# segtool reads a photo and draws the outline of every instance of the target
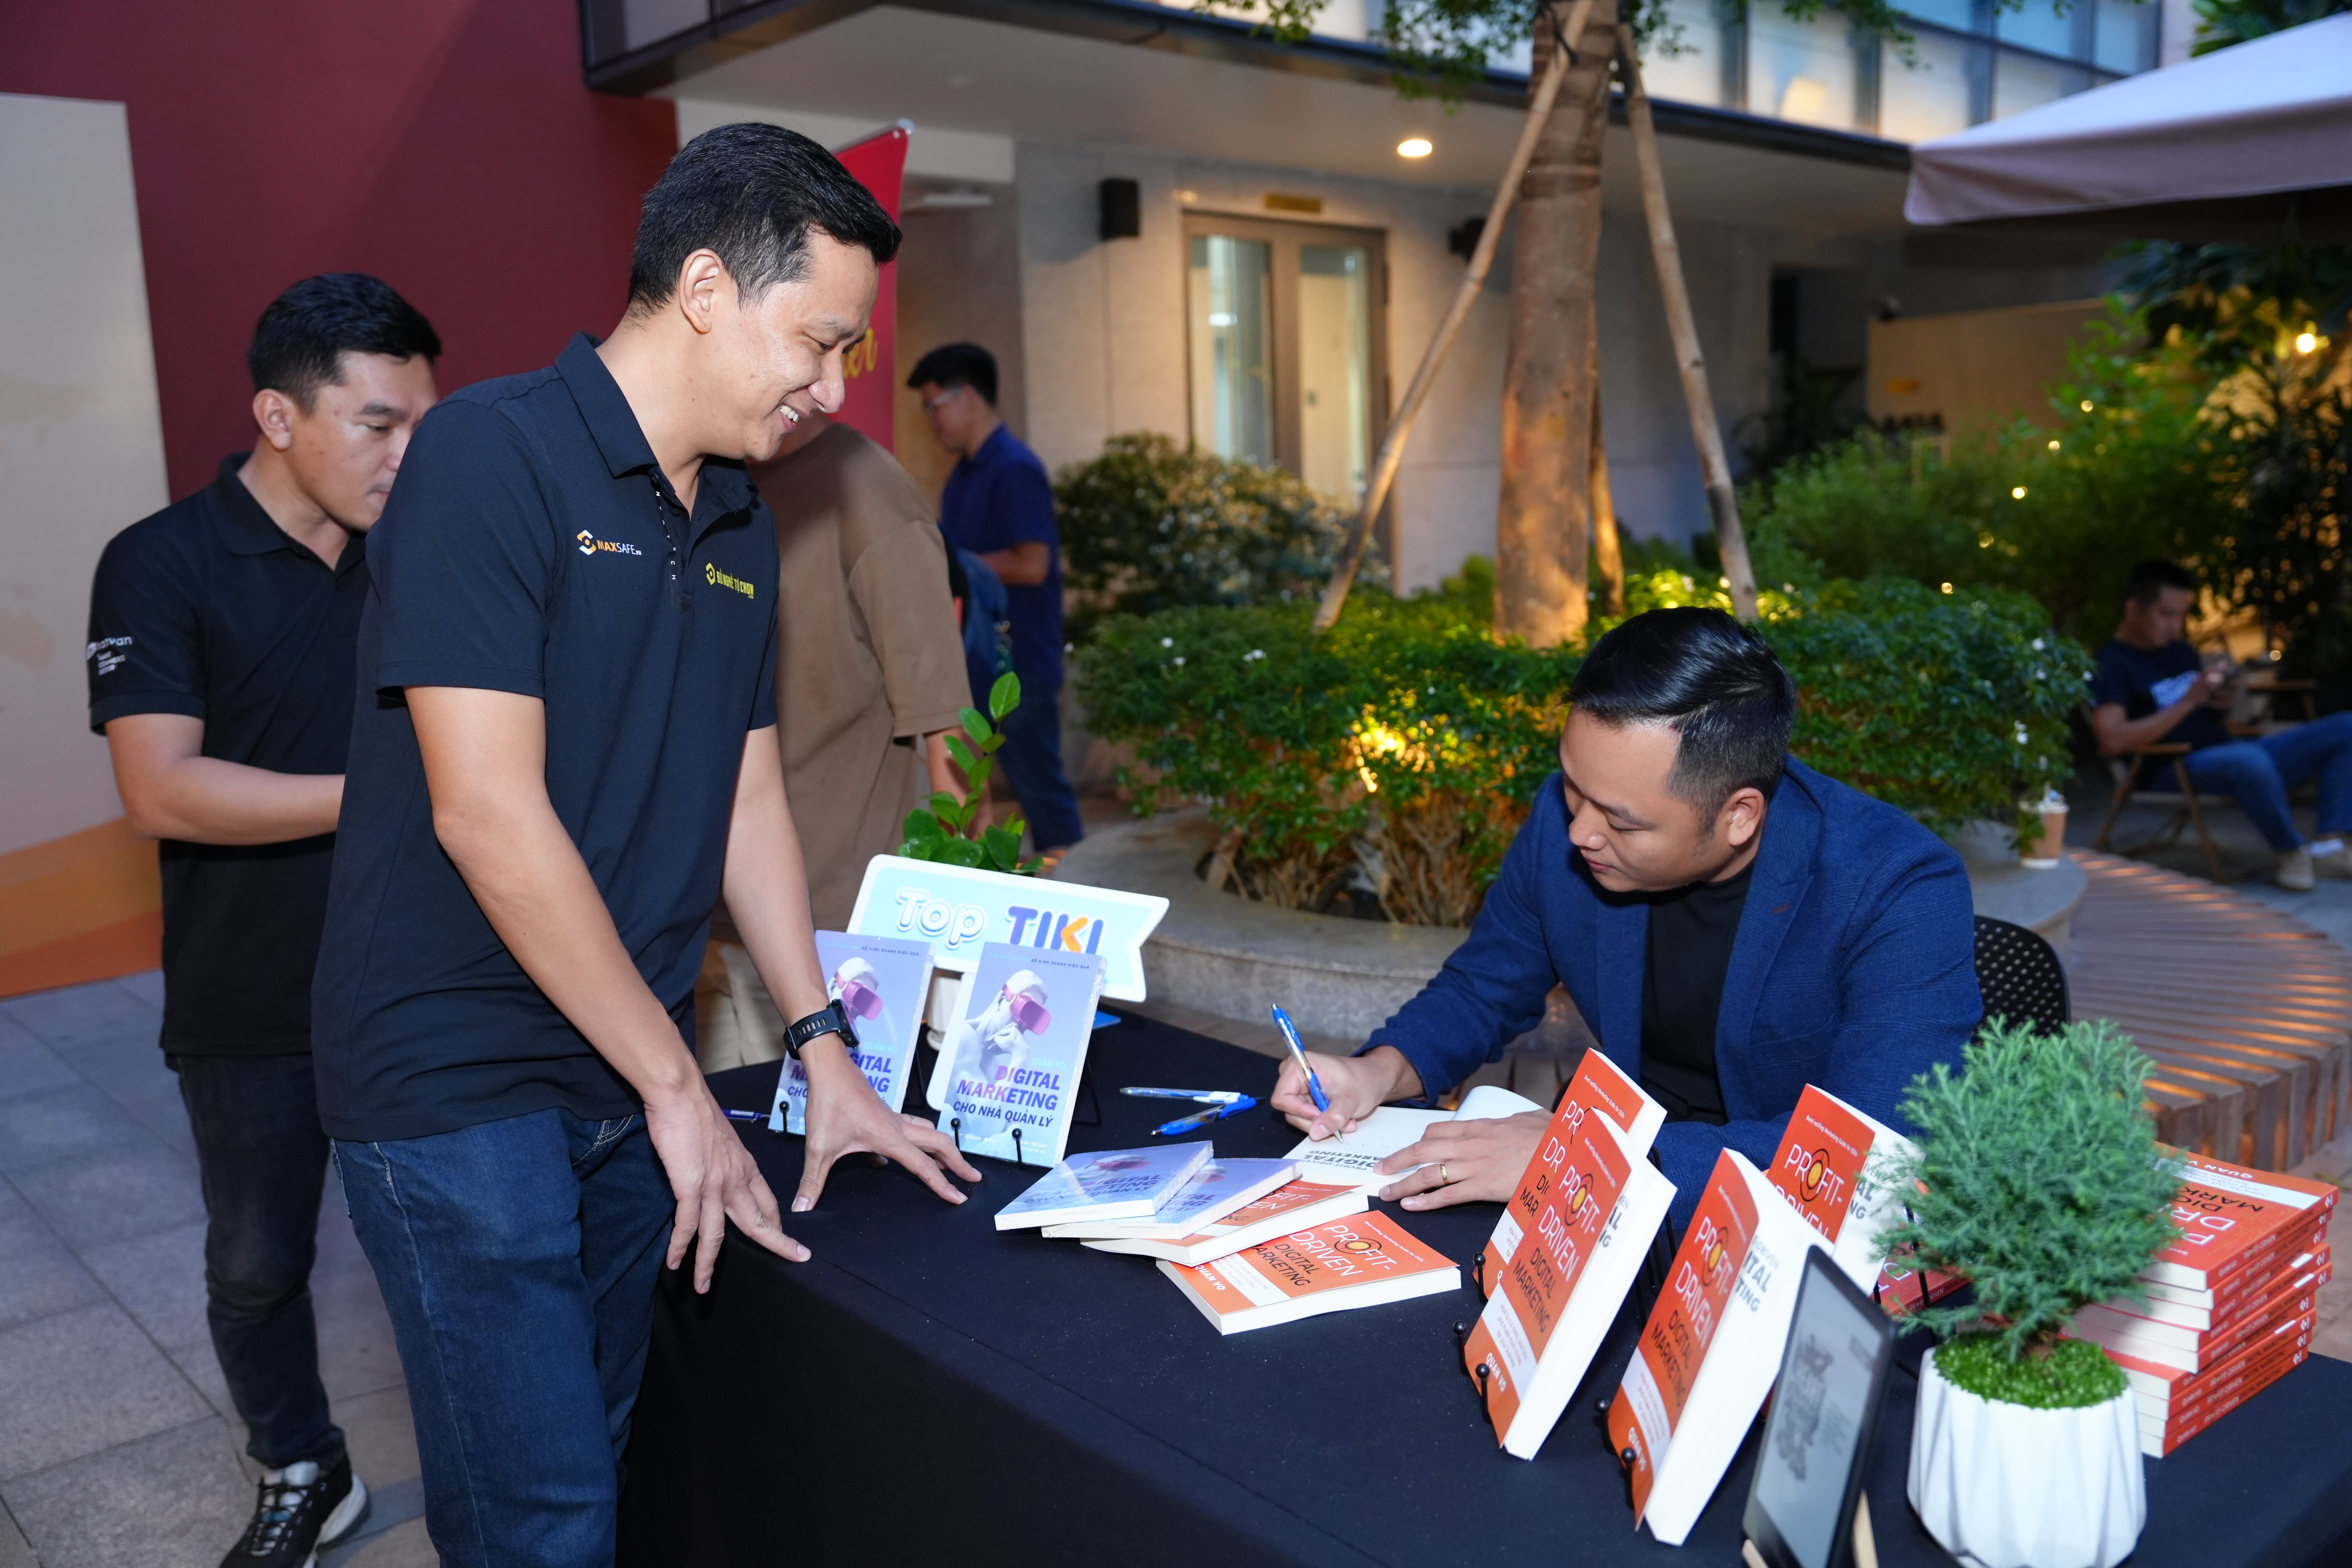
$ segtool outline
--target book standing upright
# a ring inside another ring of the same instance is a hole
[[[856,1061],[884,1102],[895,1112],[903,1105],[934,961],[930,942],[818,931],[814,943],[830,999],[841,1002],[857,1036]],[[769,1123],[772,1131],[805,1134],[807,1079],[800,1059],[788,1057],[781,1072]]]
[[[959,1015],[933,1081],[929,1098],[943,1112],[940,1124],[963,1152],[1048,1166],[1063,1157],[1105,973],[1100,954],[1049,951],[991,942],[985,945],[965,987]]]
[[[1832,1259],[1855,1285],[1869,1291],[1881,1276],[1878,1237],[1903,1216],[1902,1194],[1890,1173],[1898,1162],[1916,1154],[1916,1147],[1907,1139],[1824,1090],[1808,1083],[1793,1112],[1767,1182],[1827,1241]]]

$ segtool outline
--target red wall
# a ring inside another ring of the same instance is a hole
[[[578,11],[565,0],[72,0],[0,5],[0,91],[127,102],[170,480],[175,497],[210,481],[219,456],[252,444],[244,351],[257,313],[289,281],[322,270],[363,270],[383,277],[432,319],[444,342],[442,388],[548,363],[573,330],[607,331],[623,307],[637,201],[676,148],[675,111],[667,101],[593,95],[581,83]]]

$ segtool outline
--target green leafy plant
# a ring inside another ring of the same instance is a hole
[[[1219,456],[1157,434],[1139,432],[1112,437],[1099,456],[1062,468],[1055,483],[1072,640],[1082,644],[1106,616],[1148,614],[1188,605],[1244,605],[1314,595],[1324,582],[1352,514],[1341,501],[1318,493],[1290,473]],[[1386,579],[1375,562],[1360,580],[1380,586]]]
[[[1137,761],[1122,777],[1139,813],[1189,799],[1204,803],[1247,892],[1285,907],[1318,909],[1345,887],[1370,888],[1392,920],[1457,926],[1472,920],[1537,792],[1550,773],[1580,648],[1535,649],[1491,636],[1489,568],[1476,562],[1438,593],[1411,599],[1356,595],[1331,633],[1313,635],[1308,604],[1189,609],[1108,620],[1077,658],[1078,689],[1095,734],[1130,745]],[[2066,765],[2065,719],[2086,664],[2080,650],[2050,634],[2032,601],[1995,591],[1942,593],[1896,581],[1768,593],[1763,630],[1800,687],[1797,755],[1946,829],[1983,816],[2007,821]],[[1725,602],[1720,584],[1652,560],[1628,577],[1629,609]]]
[[[2052,1032],[1996,1019],[1966,1049],[1960,1075],[1941,1063],[1914,1081],[1902,1106],[1920,1151],[1894,1175],[1906,1186],[1917,1183],[1906,1219],[1881,1237],[1885,1250],[1911,1249],[1927,1267],[1968,1277],[1975,1289],[1973,1305],[1919,1309],[1916,1316],[1942,1338],[1956,1339],[1963,1352],[1937,1362],[1949,1380],[1983,1396],[2020,1403],[2095,1404],[2125,1386],[2120,1369],[2091,1370],[2084,1352],[2059,1355],[2060,1335],[2082,1306],[2145,1294],[2137,1276],[2179,1233],[2169,1212],[2179,1183],[2160,1161],[2143,1093],[2148,1060],[2108,1022],[2078,1022]],[[2042,1398],[2018,1398],[2039,1381]]]
[[[961,803],[950,793],[940,792],[908,814],[904,825],[906,838],[898,854],[907,858],[1021,875],[1035,875],[1043,858],[1022,859],[1019,853],[1024,824],[1016,815],[1002,825],[982,825],[978,820],[985,802],[985,787],[993,767],[993,753],[1004,743],[1000,725],[1021,700],[1019,677],[1009,672],[1000,677],[990,690],[988,716],[967,705],[961,710],[962,735],[950,734],[944,743],[966,779],[967,795]]]

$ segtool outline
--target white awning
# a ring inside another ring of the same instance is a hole
[[[1905,216],[1919,226],[1973,223],[2146,237],[2264,240],[2293,231],[2315,241],[2352,229],[2352,13],[2340,15],[2122,80],[1916,147]]]

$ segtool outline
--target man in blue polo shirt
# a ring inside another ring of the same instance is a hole
[[[625,317],[604,343],[579,335],[550,369],[468,387],[424,420],[375,542],[344,807],[314,996],[320,1108],[361,1236],[391,1310],[423,1460],[429,1534],[446,1565],[606,1563],[614,1552],[616,1472],[647,1344],[655,1273],[694,1252],[696,1289],[708,1289],[727,1221],[781,1258],[809,1256],[780,1229],[776,1203],[694,1066],[693,987],[719,892],[784,1017],[811,1088],[805,1171],[793,1208],[813,1207],[834,1160],[857,1150],[882,1155],[960,1203],[941,1167],[978,1180],[942,1134],[885,1108],[844,1044],[849,1027],[820,973],[775,732],[776,531],[742,465],[770,458],[799,416],[841,405],[844,348],[859,341],[899,231],[869,194],[821,146],[780,127],[736,124],[704,133],[681,151],[644,202]]]
[[[1020,705],[1003,725],[1004,742],[996,757],[1029,823],[1035,849],[1050,856],[1081,840],[1084,831],[1062,754],[1058,700],[1063,679],[1063,583],[1052,486],[1041,460],[1003,425],[996,411],[997,367],[992,353],[976,344],[954,342],[924,354],[908,376],[938,440],[959,458],[941,492],[940,525],[952,546],[974,553],[995,573],[1006,590],[1012,632],[1012,661],[1023,691]],[[975,701],[986,708],[986,692],[975,687]]]

